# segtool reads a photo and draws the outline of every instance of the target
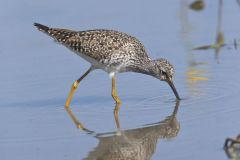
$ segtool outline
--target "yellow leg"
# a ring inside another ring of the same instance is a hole
[[[68,96],[66,102],[65,103],[65,107],[68,107],[73,95],[73,94],[81,80],[85,78],[83,77],[85,77],[91,72],[92,68],[91,66],[79,79],[74,82]]]
[[[114,75],[112,78],[112,96],[116,103],[116,104],[120,104],[120,101],[117,95],[116,94],[115,80],[116,82],[115,77]]]
[[[88,130],[87,129],[83,127],[83,125],[79,122],[77,120],[72,113],[69,108],[69,105],[70,103],[74,92],[78,86],[78,85],[83,78],[84,80],[84,76],[85,77],[91,72],[92,68],[91,66],[79,79],[74,82],[69,93],[66,101],[64,107],[65,105],[65,108],[67,112],[77,127],[78,128],[83,129],[81,130],[90,131]]]
[[[72,87],[68,95],[67,99],[65,103],[65,107],[68,107],[73,95],[73,94],[77,87],[79,83],[80,82],[76,81],[72,84]]]
[[[112,79],[112,96],[116,103],[116,105],[114,109],[114,116],[117,128],[120,129],[120,125],[118,117],[118,112],[120,104],[120,101],[117,95],[116,94],[116,89],[115,82],[116,84],[115,76],[113,76]]]

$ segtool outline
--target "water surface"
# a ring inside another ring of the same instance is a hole
[[[222,148],[226,137],[234,137],[239,133],[240,117],[239,99],[240,89],[239,63],[240,31],[239,27],[240,7],[236,1],[224,1],[221,9],[220,24],[219,20],[219,1],[204,1],[205,5],[204,10],[194,11],[188,7],[191,1],[183,0],[141,2],[136,0],[114,2],[109,0],[101,1],[90,0],[85,2],[69,1],[64,2],[43,0],[38,2],[24,0],[20,1],[12,0],[1,3],[0,15],[1,19],[0,56],[0,71],[1,75],[0,86],[0,159],[6,160],[15,159],[19,160],[28,159],[100,159],[108,156],[117,157],[116,153],[132,153],[144,159],[228,159]],[[33,26],[34,21],[51,26],[68,28],[79,30],[98,28],[104,28],[122,31],[137,37],[144,43],[150,57],[155,58],[163,57],[169,60],[175,67],[175,76],[174,81],[178,91],[183,100],[177,106],[173,93],[167,84],[149,76],[133,73],[126,73],[117,75],[117,93],[122,102],[119,111],[120,130],[116,126],[113,111],[115,104],[110,95],[111,87],[111,81],[106,73],[99,70],[92,73],[80,83],[79,87],[75,93],[70,107],[73,114],[85,127],[94,132],[90,134],[76,128],[63,106],[72,83],[88,69],[89,64],[63,47],[54,43],[50,38],[37,31]],[[224,35],[224,45],[220,47],[216,57],[216,48],[203,50],[192,50],[193,48],[215,44],[219,31]]]

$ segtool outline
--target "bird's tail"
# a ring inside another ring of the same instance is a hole
[[[34,23],[34,26],[36,26],[38,30],[44,33],[45,33],[50,36],[54,38],[57,42],[61,43],[65,43],[67,40],[68,39],[76,34],[78,32],[74,31],[65,29],[55,28],[51,28],[44,25],[38,23]]]
[[[43,32],[49,34],[50,28],[44,25],[38,23],[34,23],[34,26],[36,26],[38,30]]]

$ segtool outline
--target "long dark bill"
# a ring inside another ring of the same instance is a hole
[[[167,81],[167,82],[173,91],[175,95],[178,100],[181,100],[175,87],[172,81],[170,80]]]

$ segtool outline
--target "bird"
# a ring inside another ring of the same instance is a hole
[[[58,43],[63,45],[90,63],[91,65],[87,71],[78,79],[73,83],[68,95],[67,99],[65,103],[65,107],[68,107],[70,103],[75,90],[80,82],[92,71],[97,69],[101,69],[105,71],[110,75],[112,82],[112,87],[111,94],[117,105],[121,103],[121,102],[117,95],[116,90],[116,74],[126,72],[134,72],[149,75],[163,81],[167,82],[175,95],[177,100],[181,100],[173,82],[174,68],[167,59],[161,58],[153,60],[149,57],[143,44],[136,38],[132,36],[125,33],[113,30],[103,29],[97,29],[80,31],[76,31],[67,29],[57,28],[52,28],[38,23],[34,23],[34,26],[40,31],[46,34],[54,39]]]

